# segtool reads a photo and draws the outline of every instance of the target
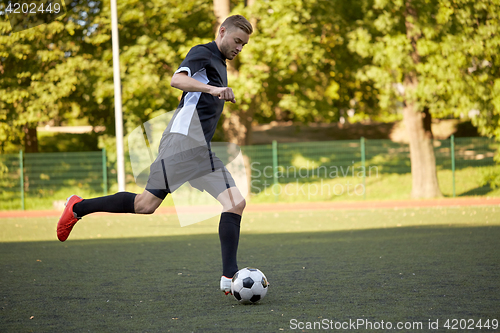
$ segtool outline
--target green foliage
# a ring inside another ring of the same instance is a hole
[[[353,73],[362,61],[360,57],[348,51],[344,36],[349,22],[358,18],[357,1],[350,4],[317,0],[310,1],[288,0],[279,1],[257,1],[250,7],[237,6],[231,13],[240,13],[257,21],[256,30],[241,55],[238,64],[239,75],[235,80],[236,91],[244,91],[242,109],[257,108],[255,120],[265,123],[275,119],[305,122],[312,121],[337,121],[341,110],[347,110],[357,103],[360,110],[370,109],[373,104],[372,96],[367,85],[353,77]],[[365,98],[357,98],[362,94]]]
[[[71,11],[63,18],[59,18],[53,22],[15,33],[12,31],[8,21],[0,21],[0,71],[2,75],[0,81],[0,142],[9,142],[18,140],[23,137],[21,127],[35,127],[40,123],[47,123],[58,124],[64,121],[64,112],[69,108],[72,101],[73,94],[86,79],[85,73],[97,64],[87,52],[88,48],[83,40],[86,30],[82,24],[75,23],[80,15],[76,6],[75,11]],[[4,9],[4,5],[0,3],[0,11]],[[3,151],[6,147],[2,144],[0,148]],[[88,6],[82,10],[90,11]]]
[[[213,19],[210,6],[204,1],[196,0],[183,2],[171,0],[154,0],[145,2],[132,0],[118,2],[120,58],[123,110],[126,130],[131,130],[147,120],[153,112],[162,111],[166,112],[176,108],[180,91],[170,88],[170,78],[190,48],[196,44],[209,42],[212,37],[212,23]],[[112,110],[114,105],[113,94],[112,51],[110,41],[111,32],[109,3],[106,3],[100,16],[94,21],[97,26],[95,33],[88,37],[88,41],[102,50],[98,56],[103,61],[93,96],[99,104],[105,105],[108,110]]]
[[[128,0],[118,2],[119,41],[124,129],[125,135],[154,116],[173,110],[177,107],[181,92],[170,87],[170,79],[191,47],[197,44],[210,42],[213,38],[212,24],[215,20],[211,7],[206,1],[194,0],[181,2],[174,0],[153,0],[145,2]],[[109,3],[105,3],[100,16],[95,18],[96,31],[86,39],[100,51],[94,55],[101,60],[101,67],[93,73],[96,81],[90,96],[97,104],[97,108],[88,110],[88,118],[92,125],[104,125],[109,130],[100,139],[99,146],[108,149],[111,163],[115,161],[114,116],[114,91],[113,80],[110,15]]]
[[[39,133],[39,142],[40,152],[69,152],[92,151],[98,150],[98,134],[94,132],[78,134],[68,133],[43,133]]]
[[[0,70],[3,74],[0,83],[0,142],[13,141],[22,137],[21,127],[25,125],[34,127],[38,124],[64,125],[79,122],[86,124],[107,126],[108,135],[114,136],[114,100],[109,3],[81,1],[71,3],[67,16],[60,20],[13,34],[7,21],[0,23]],[[200,0],[183,2],[172,0],[154,0],[148,2],[120,1],[118,8],[120,27],[120,64],[122,71],[122,98],[126,132],[138,126],[156,111],[169,111],[176,108],[180,92],[170,88],[170,77],[192,45],[210,41],[213,37],[212,24],[215,20],[210,5]],[[110,141],[103,137],[102,142]]]
[[[435,117],[459,116],[466,118],[471,110],[479,110],[479,116],[472,119],[474,123],[484,134],[499,135],[500,93],[500,60],[497,56],[500,50],[500,35],[498,34],[500,5],[499,0],[467,0],[453,1],[443,0],[427,1],[419,0],[410,2],[417,14],[406,19],[408,23],[413,25],[411,31],[405,24],[405,15],[409,1],[366,1],[362,20],[356,22],[355,27],[348,35],[350,49],[371,62],[358,72],[358,77],[365,81],[371,81],[380,93],[379,104],[382,110],[396,108],[405,99],[416,101],[421,111],[426,106]],[[404,98],[397,88],[404,84],[404,77],[412,72],[417,74],[418,85],[414,91],[405,86]],[[410,37],[415,38],[416,42],[415,49],[418,55],[418,61],[412,58],[413,48]]]
[[[256,1],[252,6],[245,6],[245,1],[234,0],[232,14],[243,14],[256,23],[255,31],[245,49],[234,63],[239,76],[228,78],[238,97],[237,107],[243,111],[254,110],[250,114],[254,122],[263,123],[273,120],[316,121],[335,122],[351,108],[357,113],[352,119],[386,119],[394,114],[406,98],[415,99],[421,109],[427,107],[436,117],[468,116],[470,109],[479,110],[479,115],[472,120],[482,134],[500,137],[500,61],[497,55],[500,50],[499,25],[500,1],[444,0],[415,0],[411,2],[417,13],[415,21],[411,17],[419,59],[417,63],[411,58],[412,47],[405,23],[406,2],[379,0],[332,1],[316,0],[305,1],[293,0]],[[109,2],[78,0],[67,4],[68,13],[54,22],[16,33],[12,32],[8,21],[0,22],[0,151],[16,151],[23,138],[22,127],[40,124],[106,126],[107,132],[100,140],[100,146],[114,152],[114,99]],[[194,0],[125,0],[118,3],[122,97],[126,133],[157,114],[175,109],[181,92],[170,87],[170,78],[192,45],[213,41],[215,20],[212,1]],[[414,92],[407,88],[404,97],[397,90],[408,73],[416,73],[419,83]],[[6,7],[0,3],[0,11]]]

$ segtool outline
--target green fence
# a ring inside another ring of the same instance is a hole
[[[18,208],[25,209],[25,201],[54,196],[55,192],[63,188],[73,189],[77,188],[106,194],[108,190],[108,174],[106,150],[95,152],[74,152],[52,153],[25,153],[0,155],[0,183],[1,199],[4,203],[11,202],[10,208]]]
[[[296,187],[311,184],[331,182],[334,197],[340,193],[339,180],[348,185],[347,190],[356,190],[357,198],[370,199],[383,199],[386,191],[389,198],[391,186],[398,186],[405,182],[405,191],[411,189],[411,170],[409,144],[397,143],[387,140],[361,140],[318,142],[290,143],[275,143],[267,145],[243,146],[242,150],[250,169],[250,190],[255,195],[281,186],[281,190],[269,191],[276,202],[288,194],[283,192],[283,185],[296,183]],[[55,192],[62,188],[86,190],[96,193],[107,193],[109,187],[116,183],[113,165],[106,161],[106,151],[98,152],[22,154],[0,155],[0,190],[4,209],[24,209],[26,201],[53,196]],[[445,196],[484,195],[493,191],[485,180],[490,172],[500,172],[493,159],[499,144],[491,139],[481,137],[473,138],[453,138],[446,140],[434,140],[436,162],[440,186]],[[388,180],[392,177],[396,183],[392,185]],[[132,170],[128,164],[127,170]]]

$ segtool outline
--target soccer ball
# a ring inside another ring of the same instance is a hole
[[[259,269],[247,267],[238,271],[232,278],[231,287],[231,291],[233,295],[240,303],[247,304],[253,304],[264,298],[267,292],[269,284],[264,274]]]

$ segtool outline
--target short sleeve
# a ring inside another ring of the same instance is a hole
[[[174,74],[184,71],[188,73],[188,76],[192,77],[195,73],[206,67],[209,62],[211,55],[211,51],[207,48],[201,45],[197,45],[191,49]]]

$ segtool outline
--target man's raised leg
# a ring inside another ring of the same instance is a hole
[[[96,212],[123,213],[152,214],[163,200],[154,195],[145,189],[144,192],[138,195],[134,193],[126,192],[119,192],[112,195],[89,199],[83,199],[75,195],[71,196],[66,203],[66,207],[57,225],[57,236],[60,241],[65,241],[68,237],[72,229],[78,220],[87,215]]]

